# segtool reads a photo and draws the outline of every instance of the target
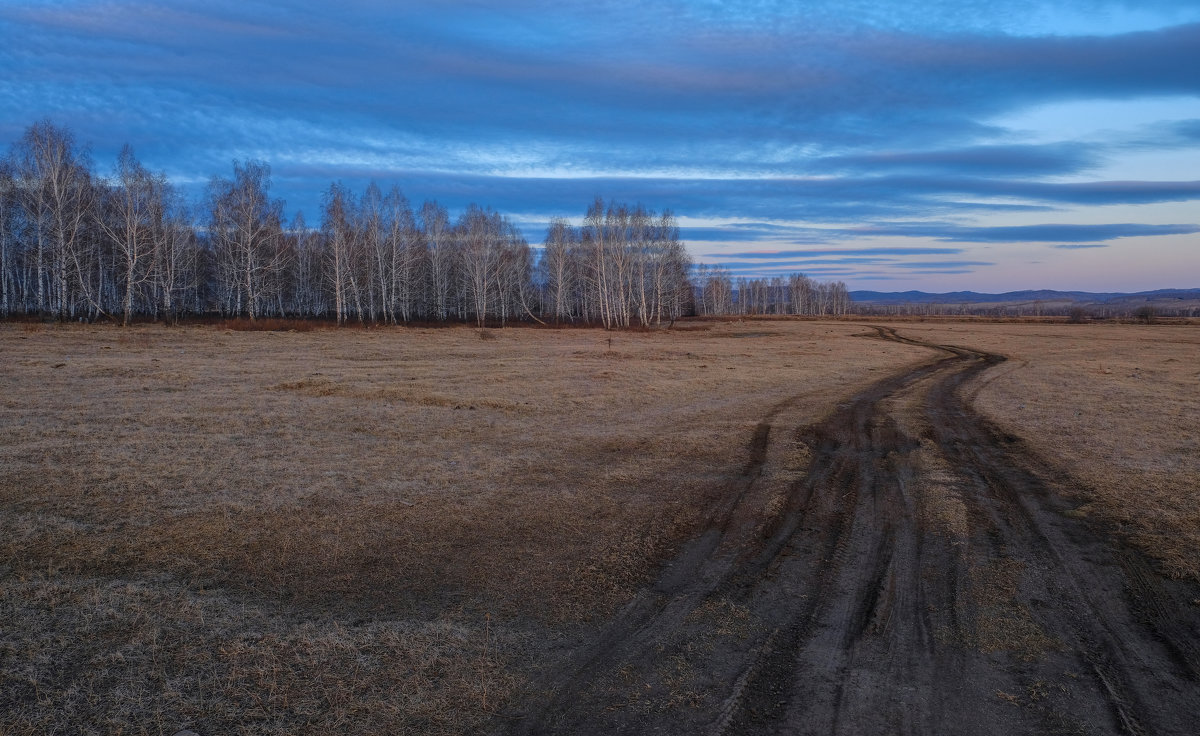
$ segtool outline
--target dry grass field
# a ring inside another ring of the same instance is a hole
[[[353,329],[304,332],[241,332],[205,327],[0,326],[0,733],[173,733],[182,728],[212,733],[470,733],[648,580],[658,563],[704,521],[705,511],[745,464],[752,437],[765,416],[791,428],[815,422],[840,400],[877,378],[931,357],[927,349],[856,337],[864,329],[849,323],[763,322],[690,324],[668,332],[610,334],[591,330]],[[793,456],[770,459],[798,474],[806,464],[800,445]]]
[[[904,324],[895,325],[905,334],[938,343],[964,345],[1009,356],[1010,360],[993,370],[976,389],[975,404],[984,413],[1076,480],[1086,503],[1077,511],[1111,521],[1129,540],[1162,562],[1168,574],[1200,580],[1200,328],[1190,325],[1052,324]]]
[[[657,566],[706,521],[706,515],[745,466],[763,422],[790,429],[815,423],[841,401],[877,379],[937,356],[926,348],[866,338],[861,324],[763,320],[687,323],[672,331],[612,334],[594,330],[320,329],[309,332],[247,332],[208,328],[0,325],[0,733],[273,733],[470,733],[527,690],[540,670],[561,661],[655,573]],[[1200,579],[1200,332],[1191,326],[908,323],[894,325],[907,336],[1009,355],[972,388],[979,409],[1079,481],[1083,513],[1112,523],[1176,575]],[[774,442],[753,508],[769,518],[792,479],[803,474],[809,450],[798,440]]]

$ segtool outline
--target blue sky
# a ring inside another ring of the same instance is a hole
[[[199,197],[209,176],[229,174],[233,159],[260,158],[272,166],[275,194],[313,223],[329,182],[399,184],[414,204],[431,197],[456,210],[471,202],[493,206],[516,220],[537,244],[550,216],[579,217],[594,195],[675,211],[694,257],[745,274],[803,272],[858,288],[999,291],[1026,288],[1121,290],[1200,286],[1200,4],[1192,0],[892,3],[861,0],[645,2],[625,0],[404,3],[368,0],[281,3],[241,0],[0,2],[0,141],[10,142],[43,116],[72,128],[105,173],[128,141],[142,160]]]

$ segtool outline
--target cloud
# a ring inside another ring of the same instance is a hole
[[[1158,225],[1127,223],[1111,224],[1056,224],[980,227],[949,225],[927,225],[921,224],[867,228],[863,231],[879,234],[932,238],[947,242],[1000,243],[1027,242],[1085,243],[1092,241],[1137,237],[1191,234],[1200,232],[1200,225]]]
[[[870,237],[900,237],[932,239],[944,242],[975,243],[1054,243],[1056,248],[1079,249],[1107,247],[1108,244],[1092,242],[1126,238],[1192,234],[1200,232],[1200,224],[1148,224],[1126,223],[1100,224],[1054,224],[983,227],[934,222],[930,223],[890,223],[843,229],[813,229],[818,232],[827,233],[827,241],[861,240]],[[950,255],[962,253],[963,248],[912,246],[868,247],[830,249],[774,250],[754,250],[705,254],[709,257],[746,258],[765,261],[807,259],[848,256],[892,256],[908,258],[929,255]]]
[[[949,255],[961,253],[964,249],[958,248],[926,247],[863,247],[857,248],[763,251],[746,251],[726,253],[708,253],[707,257],[733,257],[761,259],[765,260],[838,257],[843,256],[899,256],[906,257],[918,255]],[[848,233],[852,231],[842,231]]]
[[[985,261],[947,261],[935,262],[907,261],[892,264],[894,267],[908,269],[934,269],[938,270],[955,269],[959,272],[966,267],[993,266],[995,262]]]
[[[358,128],[383,137],[403,130],[432,163],[439,152],[500,148],[514,153],[513,161],[491,156],[497,174],[523,166],[601,171],[624,167],[796,174],[818,172],[830,165],[875,171],[912,171],[1017,176],[1079,171],[1093,164],[1094,154],[1081,144],[953,146],[1002,131],[980,122],[988,115],[1066,96],[1138,97],[1150,94],[1195,94],[1200,24],[1107,37],[1017,37],[991,33],[938,33],[787,24],[775,28],[710,26],[702,13],[663,25],[662,13],[637,4],[608,3],[602,11],[571,3],[527,13],[500,13],[472,2],[438,13],[359,2],[334,11],[312,2],[291,13],[269,4],[183,2],[172,5],[77,3],[0,8],[0,26],[24,44],[3,51],[14,112],[53,105],[67,113],[81,86],[96,90],[96,102],[119,116],[105,131],[121,141],[149,118],[166,98],[184,148],[218,146],[239,151],[288,146],[317,162],[328,159],[294,135],[268,136],[274,121],[304,119],[308,137],[331,138]],[[355,149],[355,139],[342,135],[342,146]],[[889,149],[844,152],[863,145]],[[459,163],[479,172],[479,161]]]
[[[862,272],[858,269],[844,268],[815,268],[811,269],[783,268],[772,269],[763,267],[735,267],[727,270],[730,275],[736,277],[785,277],[795,273],[801,273],[806,276],[824,281],[837,280],[849,277],[856,277]]]
[[[976,273],[974,269],[960,269],[949,268],[945,269],[931,269],[927,270],[921,269],[913,269],[906,272],[910,275],[936,275],[940,276],[949,275],[964,275]]]
[[[821,162],[836,170],[903,173],[908,172],[981,176],[1024,177],[1077,173],[1098,164],[1098,152],[1095,147],[1076,143],[1057,143],[1045,145],[992,145],[953,149],[916,151],[885,151],[827,158]]]
[[[865,265],[886,265],[891,262],[884,259],[849,259],[845,261],[839,260],[818,262],[801,260],[793,261],[760,262],[754,261],[732,261],[710,262],[708,266],[719,266],[732,271],[759,272],[794,272],[817,273],[835,272],[840,273],[848,272]]]
[[[785,239],[790,242],[802,242],[823,243],[836,237],[839,231],[828,228],[816,228],[797,226],[787,226],[763,223],[732,223],[706,227],[686,226],[680,228],[681,238],[690,242],[754,242],[766,240],[775,241]]]
[[[487,203],[503,211],[524,215],[577,217],[596,196],[695,217],[760,217],[789,222],[878,222],[910,217],[917,213],[929,218],[992,211],[1036,211],[1052,204],[1109,204],[1200,200],[1200,182],[1100,182],[1085,184],[1059,184],[934,177],[720,178],[629,176],[546,177],[486,175],[474,173],[332,165],[285,164],[272,166],[278,193],[289,201],[291,208],[302,207],[307,213],[331,181],[339,180],[361,190],[371,180],[399,184],[412,199],[433,198],[454,209],[473,203]],[[789,237],[796,244],[817,244],[846,238],[872,235],[868,230],[831,227],[792,227],[789,231],[751,226],[732,231],[730,241],[755,242]],[[724,227],[696,228],[696,241],[707,242],[725,240]],[[980,202],[979,197],[1006,197],[1026,200],[1020,203]],[[229,162],[217,162],[224,171]]]
[[[455,211],[474,201],[520,217],[531,240],[551,215],[577,217],[596,195],[698,218],[756,221],[684,229],[686,241],[815,246],[902,236],[965,243],[1035,242],[1080,246],[1123,237],[1194,233],[1190,225],[1162,225],[1151,212],[1106,217],[1093,210],[1080,220],[1124,225],[1002,225],[1014,213],[1200,201],[1193,160],[1181,152],[1149,180],[1088,179],[1095,170],[1119,171],[1124,157],[1152,150],[1190,151],[1200,139],[1200,120],[1173,120],[1085,140],[1049,129],[1035,139],[997,123],[1039,106],[1103,99],[1130,105],[1200,96],[1200,6],[1185,0],[1153,0],[1116,7],[1104,0],[995,3],[932,0],[917,7],[873,0],[638,2],[632,0],[403,3],[351,0],[333,5],[322,2],[34,0],[0,5],[0,38],[20,40],[0,46],[0,135],[14,141],[25,126],[46,115],[73,129],[104,171],[126,141],[152,170],[164,170],[196,197],[207,177],[227,174],[233,159],[259,158],[272,164],[276,194],[317,222],[321,192],[337,179],[360,191],[370,180],[399,184],[414,202],[435,198]],[[862,249],[825,258],[917,258],[955,253],[872,253]],[[771,259],[743,253],[740,261]]]
[[[928,180],[923,185],[935,188],[942,193],[960,192],[978,196],[1006,196],[1045,202],[1092,205],[1123,204],[1143,204],[1200,199],[1200,181],[1105,181],[1070,183],[1046,183],[1035,181],[1012,182],[992,180],[959,180]]]
[[[1177,122],[1173,126],[1173,132],[1178,136],[1183,139],[1193,143],[1200,142],[1200,120],[1189,120]]]
[[[709,265],[721,267],[736,275],[760,276],[799,272],[814,277],[829,278],[839,276],[859,275],[875,270],[922,275],[944,274],[948,275],[973,273],[980,267],[996,265],[993,261],[969,260],[923,260],[921,256],[961,253],[961,248],[877,248],[788,251],[765,253],[751,251],[727,254],[705,254],[706,258],[716,258]]]

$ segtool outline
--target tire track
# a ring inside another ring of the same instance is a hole
[[[502,733],[801,733],[824,734],[1191,733],[1200,711],[1200,627],[1194,587],[1161,579],[1139,553],[1122,547],[1109,531],[1062,513],[1070,508],[1053,489],[1063,480],[1018,441],[974,413],[962,388],[1004,357],[957,346],[928,344],[876,326],[873,337],[936,349],[943,357],[879,381],[842,404],[817,426],[795,430],[814,455],[807,476],[790,487],[786,503],[763,529],[747,526],[760,500],[756,485],[772,481],[766,469],[783,402],[758,424],[749,442],[747,466],[728,484],[705,532],[692,540],[571,664],[547,676],[543,696],[509,721]],[[965,524],[955,531],[930,522],[930,514],[948,503],[962,508]]]

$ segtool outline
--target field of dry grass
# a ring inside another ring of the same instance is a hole
[[[0,325],[0,733],[171,733],[185,727],[208,733],[465,733],[473,730],[575,639],[612,612],[703,519],[706,509],[743,465],[756,425],[768,414],[790,427],[813,423],[838,401],[879,376],[930,356],[921,348],[862,339],[852,323],[765,322],[693,324],[668,332],[610,334],[592,330],[352,329],[290,333],[194,328]]]
[[[1093,514],[1112,523],[1134,543],[1162,562],[1168,573],[1200,580],[1200,329],[1192,325],[1036,324],[941,324],[904,323],[896,326],[905,334],[940,343],[964,345],[1007,355],[1011,359],[986,376],[976,395],[976,407],[1080,482],[1087,502],[1078,513]]]
[[[785,428],[812,424],[843,398],[877,378],[933,356],[927,349],[862,338],[855,324],[766,320],[686,324],[669,332],[611,334],[593,330],[353,329],[288,333],[185,327],[0,326],[0,733],[172,733],[184,727],[208,733],[470,733],[616,609],[693,530],[748,459],[748,445],[764,417]],[[1110,521],[1177,575],[1200,578],[1200,332],[1191,326],[911,323],[896,325],[904,335],[1007,354],[1012,359],[986,374],[975,396],[978,408],[1081,481],[1086,503],[1078,512]],[[800,471],[805,448],[773,442],[768,466]],[[937,524],[964,523],[949,507]]]

